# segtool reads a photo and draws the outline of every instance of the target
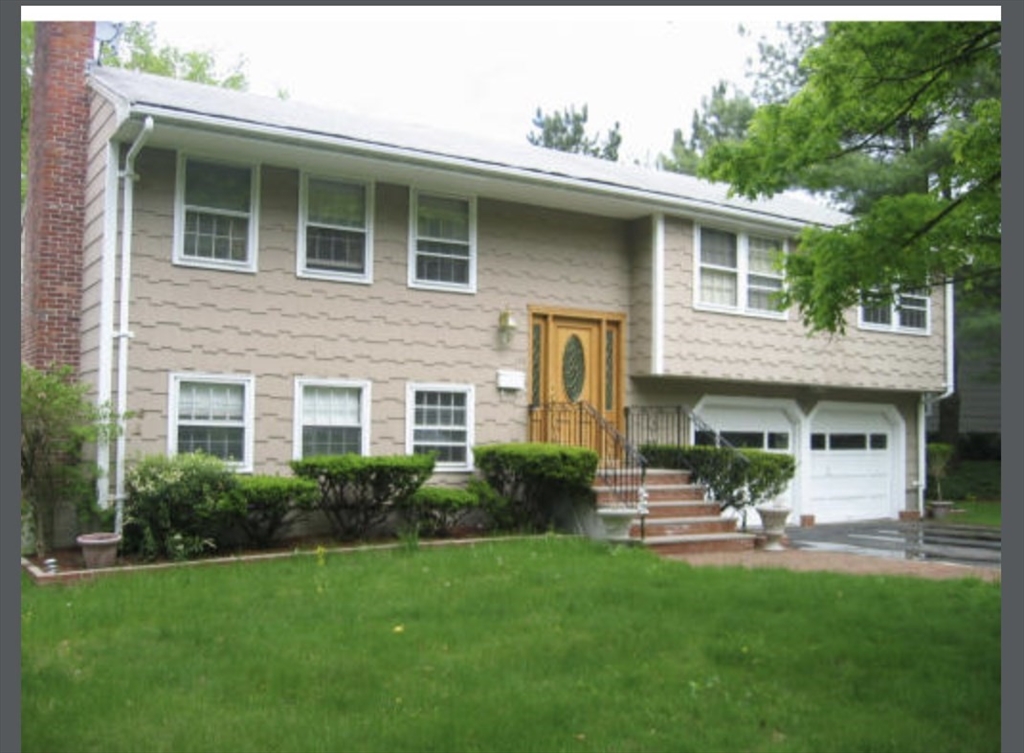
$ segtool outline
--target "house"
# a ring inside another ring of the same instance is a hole
[[[100,492],[108,502],[123,493],[125,465],[143,454],[202,450],[231,460],[240,472],[286,473],[288,461],[308,453],[355,452],[377,455],[437,451],[439,481],[462,480],[472,469],[474,444],[549,438],[553,423],[529,419],[545,404],[584,405],[637,442],[645,421],[694,436],[712,430],[737,445],[794,453],[799,468],[787,494],[795,520],[833,521],[913,515],[921,509],[926,402],[947,388],[952,341],[950,300],[945,289],[903,297],[901,308],[851,310],[845,337],[809,336],[794,311],[775,311],[770,297],[783,283],[770,261],[806,226],[842,224],[845,215],[785,196],[758,203],[727,197],[725,186],[558,152],[372,120],[297,103],[93,65],[92,24],[38,24],[34,128],[39,128],[28,207],[22,356],[35,364],[72,362],[98,398],[133,414],[115,448],[99,447],[98,463],[109,472]],[[682,405],[703,423],[669,422]]]

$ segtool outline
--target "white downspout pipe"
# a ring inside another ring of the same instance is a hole
[[[118,398],[117,411],[120,427],[117,438],[115,499],[116,505],[115,530],[120,534],[123,524],[123,505],[125,497],[125,474],[127,387],[128,342],[132,335],[129,326],[129,306],[133,217],[134,182],[138,177],[134,172],[134,160],[155,126],[153,119],[147,116],[139,133],[128,152],[121,176],[123,180],[121,255],[118,331],[115,335],[118,344],[117,387]]]
[[[945,288],[945,343],[946,347],[945,362],[945,390],[940,394],[933,396],[922,395],[919,405],[918,428],[919,432],[918,475],[918,506],[920,516],[924,517],[924,500],[927,477],[926,447],[927,441],[925,426],[926,406],[933,406],[953,394],[956,388],[955,359],[955,303],[953,283],[947,282]]]

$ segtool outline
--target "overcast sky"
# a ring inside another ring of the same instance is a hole
[[[605,133],[618,120],[623,140],[619,158],[648,163],[670,148],[673,129],[681,126],[687,135],[693,111],[720,78],[747,87],[746,60],[757,59],[757,39],[765,33],[777,37],[777,20],[860,18],[932,18],[999,18],[999,6],[981,9],[957,7],[868,8],[830,6],[810,7],[480,7],[205,7],[93,6],[56,8],[23,6],[23,18],[156,21],[161,40],[180,48],[210,50],[223,65],[245,57],[250,91],[273,96],[284,89],[291,98],[394,120],[429,125],[523,143],[538,105],[547,113],[571,105],[589,105],[589,131]],[[751,31],[746,37],[737,32],[741,23]]]

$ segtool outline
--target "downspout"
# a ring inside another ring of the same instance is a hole
[[[926,447],[927,441],[925,425],[926,407],[931,406],[947,398],[955,392],[956,386],[955,361],[955,311],[954,288],[952,281],[945,284],[945,340],[946,348],[945,369],[946,375],[944,392],[934,396],[922,395],[919,402],[918,419],[918,480],[917,485],[919,514],[924,517],[924,500],[927,477]]]
[[[134,182],[138,177],[134,171],[134,160],[153,130],[154,122],[151,116],[147,116],[139,133],[128,152],[121,176],[123,180],[121,269],[120,280],[118,331],[115,335],[118,345],[117,387],[118,397],[117,413],[120,425],[117,441],[116,476],[115,498],[116,504],[115,531],[121,533],[123,524],[123,505],[125,497],[125,471],[127,388],[128,342],[132,336],[128,326],[131,264],[131,243],[133,228],[133,212]]]

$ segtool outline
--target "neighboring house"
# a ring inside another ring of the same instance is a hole
[[[819,521],[888,517],[919,510],[925,401],[944,390],[949,349],[945,291],[904,298],[902,309],[851,311],[846,337],[808,336],[795,311],[775,311],[769,296],[783,284],[770,259],[809,224],[832,225],[847,218],[829,209],[783,197],[761,203],[727,198],[725,187],[580,156],[375,121],[296,103],[120,70],[83,66],[92,55],[91,24],[38,24],[40,54],[71,56],[66,85],[37,89],[38,122],[79,123],[80,168],[66,155],[34,165],[29,204],[52,186],[60,193],[43,214],[29,206],[23,356],[31,362],[71,361],[101,400],[132,412],[125,437],[97,459],[109,472],[103,495],[123,493],[124,464],[145,454],[202,450],[231,460],[240,472],[285,473],[289,461],[309,453],[350,452],[378,455],[436,451],[441,480],[464,478],[473,468],[473,445],[546,438],[529,421],[531,405],[585,401],[620,430],[649,407],[686,405],[733,443],[794,453],[798,472],[787,494],[794,514]],[[62,293],[39,292],[59,267]],[[73,234],[47,245],[40,239],[56,232]],[[59,181],[45,177],[60,169],[73,172]]]

